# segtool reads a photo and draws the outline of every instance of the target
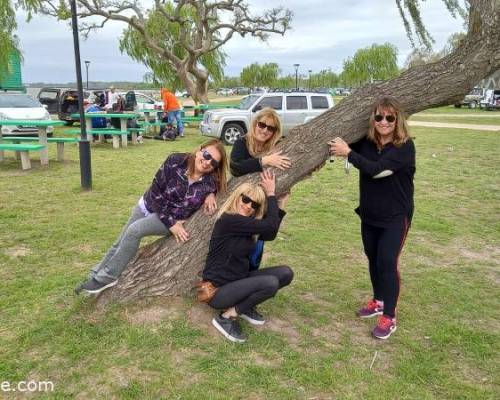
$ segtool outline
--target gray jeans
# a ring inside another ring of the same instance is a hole
[[[117,279],[131,260],[136,255],[142,238],[146,236],[156,235],[163,236],[170,235],[170,231],[161,221],[156,213],[149,214],[146,218],[138,205],[133,209],[132,214],[115,243],[113,244],[104,257],[91,271],[90,277],[102,283],[108,283]]]

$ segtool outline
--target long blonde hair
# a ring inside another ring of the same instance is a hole
[[[409,132],[409,128],[401,105],[398,100],[392,97],[384,97],[377,100],[372,107],[369,120],[369,124],[368,139],[375,143],[379,148],[383,147],[380,136],[375,127],[375,120],[374,118],[377,112],[385,111],[393,113],[396,118],[396,124],[392,144],[397,147],[399,147],[411,138]]]
[[[267,211],[267,200],[265,192],[261,186],[253,183],[245,182],[236,187],[229,197],[226,200],[221,207],[217,215],[217,219],[221,217],[224,213],[233,214],[237,214],[238,210],[238,203],[241,195],[245,195],[261,205],[256,211],[254,217],[261,220]]]
[[[194,169],[196,154],[200,149],[204,149],[210,146],[214,146],[220,153],[221,157],[218,168],[213,171],[212,173],[215,177],[217,184],[217,193],[225,193],[227,186],[227,177],[228,163],[225,148],[221,141],[217,139],[212,139],[195,148],[192,152],[188,154],[188,162],[187,171],[188,175],[192,175],[194,173]]]
[[[282,137],[282,126],[281,121],[276,111],[270,107],[266,107],[257,113],[251,122],[248,134],[245,136],[247,147],[249,152],[252,157],[256,157],[264,155],[268,153],[274,149],[277,143]],[[255,140],[255,131],[257,123],[261,121],[264,118],[270,118],[273,120],[273,124],[276,128],[276,132],[267,140],[261,149],[259,149],[256,141]]]

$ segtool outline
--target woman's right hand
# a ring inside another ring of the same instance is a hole
[[[274,196],[275,194],[275,175],[270,170],[266,169],[260,174],[261,179],[261,183],[260,183],[264,190],[267,196]]]
[[[183,225],[185,221],[177,221],[174,225],[169,228],[170,231],[175,238],[177,243],[183,243],[190,239],[189,234],[184,228]]]
[[[281,151],[262,157],[262,166],[265,167],[275,167],[281,170],[283,170],[287,169],[291,167],[291,163],[290,158],[284,155],[281,155],[282,151]]]

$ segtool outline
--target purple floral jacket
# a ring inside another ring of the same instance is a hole
[[[207,195],[211,193],[215,193],[217,189],[216,180],[212,174],[202,176],[200,180],[189,185],[187,174],[187,165],[188,153],[174,153],[169,156],[157,172],[150,187],[143,196],[147,210],[152,213],[157,213],[161,221],[169,228],[175,224],[177,220],[185,220],[202,206]]]

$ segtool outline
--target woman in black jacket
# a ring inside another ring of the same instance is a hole
[[[252,324],[260,325],[265,322],[262,316],[256,312],[255,307],[276,294],[279,289],[290,284],[293,278],[293,271],[287,266],[278,266],[266,268],[256,271],[249,271],[249,255],[253,248],[256,240],[272,240],[276,237],[284,211],[280,210],[275,195],[275,176],[267,170],[261,174],[262,187],[251,183],[245,183],[237,187],[221,208],[213,230],[205,267],[203,273],[203,280],[211,282],[217,289],[215,296],[207,303],[212,307],[223,311],[212,320],[213,325],[228,339],[235,342],[244,342],[246,339],[237,320],[240,316]]]
[[[367,137],[351,147],[339,137],[329,144],[331,152],[335,155],[346,157],[350,163],[359,169],[360,204],[356,211],[361,219],[361,231],[363,244],[369,263],[370,276],[373,289],[373,297],[365,306],[358,310],[357,315],[362,318],[368,318],[379,315],[378,322],[372,333],[375,338],[386,339],[396,330],[396,307],[400,290],[399,259],[412,219],[414,206],[413,197],[414,189],[413,180],[415,172],[415,147],[410,135],[403,111],[398,101],[387,97],[379,100],[373,105],[369,121],[369,129]]]

